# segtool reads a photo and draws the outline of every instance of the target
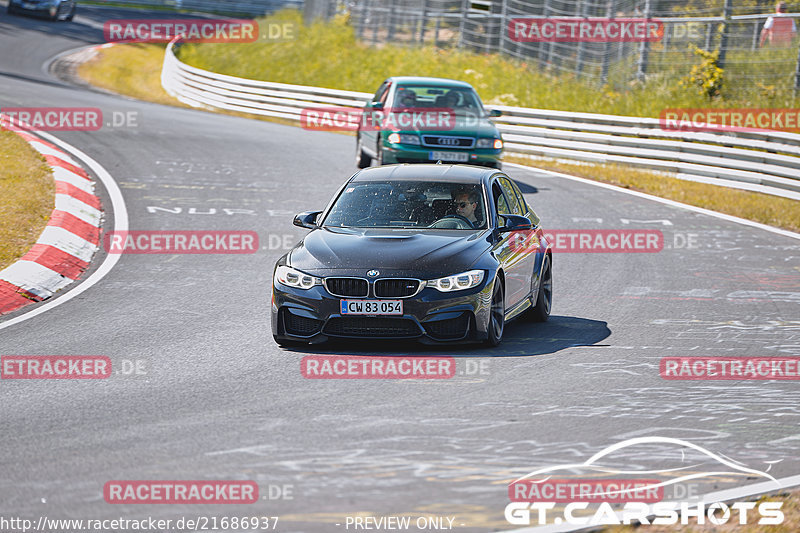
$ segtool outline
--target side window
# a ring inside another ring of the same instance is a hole
[[[511,184],[516,195],[521,209],[521,214],[525,214],[530,209],[525,200],[518,186],[515,182],[511,181]]]
[[[386,98],[388,95],[388,90],[391,84],[388,82],[384,82],[378,90],[373,97],[372,102],[381,102],[385,103]]]
[[[492,188],[493,197],[497,208],[497,213],[500,215],[504,215],[511,214],[509,207],[503,194],[501,187],[496,182]]]
[[[507,178],[503,177],[498,179],[498,182],[501,186],[505,194],[508,205],[507,207],[510,209],[509,214],[521,215],[522,213],[520,206],[515,193],[514,188],[510,182]]]

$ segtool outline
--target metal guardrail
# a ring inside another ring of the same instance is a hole
[[[110,3],[116,6],[120,5],[132,8],[154,8],[172,10],[183,10],[234,15],[261,16],[285,8],[302,8],[303,0],[114,0]],[[88,3],[94,5],[104,5],[103,0],[94,0]]]
[[[662,130],[658,119],[546,110],[505,106],[490,106],[503,112],[503,116],[495,120],[505,140],[507,152],[554,158],[606,163],[620,163],[686,175],[752,183],[800,193],[800,135],[776,131],[742,132],[724,134]],[[210,72],[183,63],[174,55],[175,41],[166,48],[161,79],[162,85],[168,93],[187,105],[203,108],[214,108],[299,121],[303,109],[329,106],[361,108],[373,95],[366,93],[252,80]]]

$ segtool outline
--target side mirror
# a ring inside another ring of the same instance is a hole
[[[496,118],[502,116],[502,111],[495,109],[491,109],[489,112],[489,116],[493,118]]]
[[[384,103],[379,101],[374,101],[370,103],[371,108],[374,109],[383,109],[384,105]]]
[[[314,229],[318,227],[316,223],[316,218],[322,211],[310,211],[297,214],[294,218],[293,225],[309,229]]]
[[[523,231],[532,229],[532,222],[526,217],[518,215],[512,215],[499,215],[505,219],[505,224],[497,229],[498,234],[514,231]]]

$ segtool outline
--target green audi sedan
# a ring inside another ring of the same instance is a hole
[[[500,112],[486,110],[471,84],[449,79],[426,77],[391,77],[384,81],[371,100],[365,105],[357,133],[356,163],[359,168],[369,167],[373,160],[378,165],[398,163],[460,163],[500,168],[503,149],[503,142],[500,132],[490,118],[500,116]]]

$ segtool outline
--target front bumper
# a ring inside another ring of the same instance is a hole
[[[499,169],[503,150],[490,148],[474,148],[470,149],[443,147],[436,148],[427,146],[389,143],[384,141],[382,147],[384,164],[407,163],[436,163],[436,159],[431,159],[431,153],[437,151],[463,153],[467,155],[467,161],[452,161],[442,160],[443,164],[456,163],[494,167]]]
[[[44,17],[54,17],[58,12],[60,6],[47,4],[32,4],[24,1],[22,2],[12,2],[14,11],[21,13]]]
[[[331,295],[322,285],[305,290],[289,287],[276,283],[273,287],[272,310],[272,332],[277,339],[313,343],[323,342],[331,338],[362,339],[408,339],[430,344],[468,342],[476,342],[486,339],[494,276],[486,276],[480,286],[447,294],[429,287],[424,288],[415,296],[408,298],[400,298],[403,302],[403,315],[389,316],[359,315],[342,315],[340,307],[342,298]]]

